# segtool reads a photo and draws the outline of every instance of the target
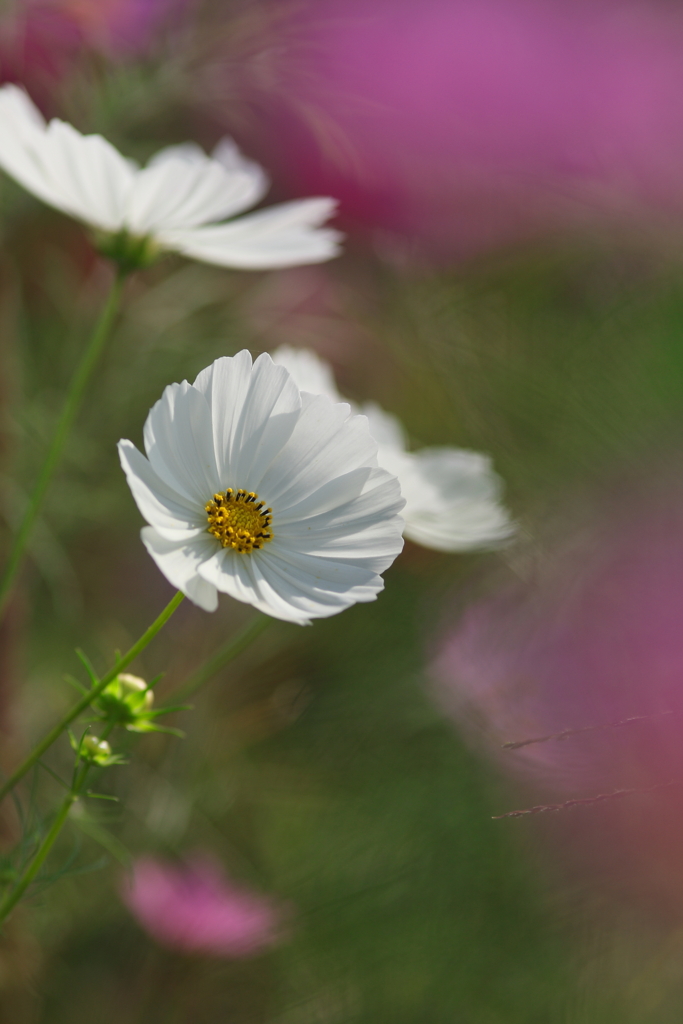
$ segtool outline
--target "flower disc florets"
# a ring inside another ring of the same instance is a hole
[[[229,487],[224,493],[215,493],[212,499],[205,507],[209,523],[208,532],[217,538],[224,548],[230,547],[239,553],[250,553],[263,547],[264,544],[272,539],[272,532],[270,528],[272,509],[264,509],[265,502],[259,502],[257,493],[240,489],[235,492]]]

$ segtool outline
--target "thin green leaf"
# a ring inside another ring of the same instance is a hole
[[[99,682],[99,678],[92,665],[89,659],[82,649],[76,648],[76,654],[86,670],[93,686],[94,686]]]
[[[56,874],[51,876],[47,876],[42,880],[45,888],[50,884],[65,877],[70,878],[100,870],[104,868],[111,862],[109,857],[105,856],[99,858],[91,864],[68,870],[63,870]]]
[[[178,711],[193,710],[195,706],[189,705],[173,705],[151,711],[149,711],[144,713],[146,718],[156,717]]]
[[[72,819],[84,833],[97,842],[125,867],[129,867],[132,861],[132,856],[120,840],[88,816],[74,816]]]
[[[72,676],[66,673],[63,677],[64,681],[79,691],[82,695],[86,695],[89,693],[88,689],[84,687]]]
[[[40,759],[37,763],[38,766],[42,768],[46,771],[61,785],[68,791],[70,788],[69,784],[65,781],[55,772],[46,764]]]
[[[158,726],[151,722],[145,722],[139,721],[137,724],[133,723],[126,725],[126,730],[130,732],[141,733],[159,732],[175,736],[179,738],[185,738],[185,733],[181,730],[169,727]]]

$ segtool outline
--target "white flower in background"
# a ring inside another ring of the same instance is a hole
[[[160,250],[173,250],[191,258],[233,268],[253,269],[280,268],[324,261],[338,254],[340,233],[320,226],[334,213],[336,202],[328,198],[313,198],[284,203],[226,222],[259,202],[268,190],[268,178],[258,165],[244,158],[230,139],[221,140],[210,157],[192,143],[162,149],[144,168],[123,156],[100,135],[84,136],[69,124],[54,118],[48,125],[23,89],[10,84],[0,87],[0,167],[41,200],[114,238],[101,247],[109,256],[131,264],[147,262]]]
[[[377,448],[363,416],[349,416],[349,407],[319,395],[301,394],[290,374],[264,354],[253,364],[249,352],[243,351],[233,358],[221,358],[199,374],[194,383],[170,384],[150,412],[144,428],[145,458],[129,440],[119,442],[120,459],[139,510],[150,525],[141,532],[147,550],[170,582],[208,612],[217,607],[217,591],[224,592],[275,617],[301,623],[335,614],[357,602],[372,601],[384,585],[379,574],[393,562],[403,546],[399,481],[377,465]]]
[[[502,483],[492,467],[489,457],[479,453],[450,447],[433,447],[414,452],[408,451],[406,437],[400,421],[372,402],[352,411],[367,415],[371,434],[378,443],[378,461],[383,468],[398,478],[406,504],[402,514],[405,521],[404,536],[414,542],[438,550],[454,552],[492,547],[510,537],[516,529],[501,501]],[[338,393],[331,368],[312,351],[282,346],[273,353],[274,362],[287,368],[302,392],[327,395],[334,402],[344,401]]]

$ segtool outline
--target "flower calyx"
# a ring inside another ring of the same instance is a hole
[[[107,686],[97,700],[97,707],[103,719],[112,724],[119,725],[133,731],[145,731],[138,728],[141,722],[152,709],[154,698],[153,692],[142,678],[126,673],[121,673]]]
[[[93,765],[97,765],[101,767],[107,767],[113,765],[126,763],[121,755],[113,754],[110,744],[105,740],[90,734],[85,734],[79,743],[74,736],[70,735],[71,745],[77,755],[77,758]]]
[[[102,255],[110,259],[118,265],[122,272],[129,273],[135,270],[147,267],[156,261],[160,253],[158,244],[148,235],[138,236],[123,228],[115,233],[96,232],[95,237],[95,246]]]
[[[97,699],[96,706],[101,720],[113,725],[121,726],[131,732],[141,733],[152,732],[165,732],[180,736],[184,734],[178,730],[156,725],[156,718],[177,710],[185,710],[187,706],[176,706],[154,710],[154,695],[150,685],[142,678],[126,673],[120,673],[105,689]]]

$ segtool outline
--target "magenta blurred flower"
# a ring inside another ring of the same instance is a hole
[[[605,724],[629,717],[673,712],[668,716],[620,730],[590,733],[561,742],[530,745],[515,754],[547,781],[567,787],[648,784],[683,776],[683,503],[626,520],[594,525],[591,535],[552,559],[552,569],[531,584],[521,584],[470,609],[444,641],[435,664],[439,697],[450,713],[481,730],[495,744],[576,728]]]
[[[51,106],[51,92],[56,84],[69,74],[88,51],[96,50],[116,58],[139,54],[150,46],[164,27],[175,23],[189,5],[188,0],[56,0],[27,0],[7,5],[0,15],[0,83],[13,82],[24,85],[43,103]]]
[[[537,785],[531,803],[586,797],[618,789],[658,787],[647,793],[567,816],[572,822],[556,823],[592,846],[591,857],[612,857],[610,870],[638,864],[655,884],[670,886],[683,899],[683,711],[683,498],[668,491],[658,506],[654,488],[645,488],[651,508],[625,514],[617,508],[559,555],[549,557],[550,568],[530,585],[519,585],[470,609],[444,641],[433,666],[439,703],[511,773]],[[562,739],[533,744],[514,751],[501,751],[502,743],[595,726],[601,727]],[[609,725],[642,715],[647,719],[613,727]]]
[[[83,45],[83,37],[79,28],[56,4],[30,0],[24,4],[10,5],[0,13],[0,83],[14,82],[26,84],[42,103],[48,103],[55,86],[66,76],[78,57]]]
[[[79,27],[89,45],[117,55],[124,53],[140,53],[153,42],[158,31],[180,15],[189,5],[189,0],[97,0],[42,0],[43,4],[49,4],[60,9],[66,17]]]
[[[252,93],[270,89],[267,110],[278,110],[280,133],[270,133],[276,147],[286,125],[290,146],[266,157],[271,164],[279,156],[299,190],[338,195],[345,215],[372,227],[399,232],[447,254],[461,254],[578,220],[593,220],[596,210],[630,215],[645,208],[683,209],[683,12],[675,5],[653,2],[597,0],[421,0],[318,0],[277,23],[259,58],[251,63]],[[226,96],[247,92],[251,54],[225,63]]]
[[[124,901],[141,926],[162,945],[188,953],[195,953],[227,958],[239,958],[254,954],[272,945],[278,940],[281,915],[272,901],[226,879],[214,862],[202,856],[194,858],[183,864],[175,864],[152,857],[142,857],[135,862],[131,877],[123,888]]]

